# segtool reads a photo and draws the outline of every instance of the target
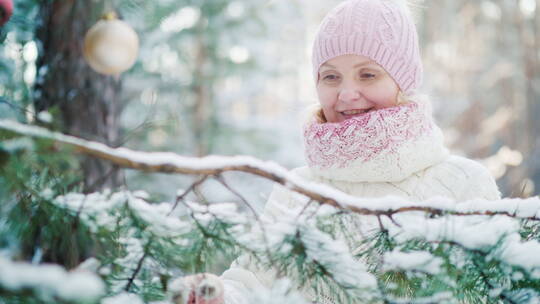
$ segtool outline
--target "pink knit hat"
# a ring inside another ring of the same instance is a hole
[[[410,95],[421,85],[423,71],[416,28],[409,11],[404,0],[346,0],[330,11],[322,22],[314,42],[312,58],[315,81],[318,82],[318,73],[320,66],[329,60],[340,55],[353,54],[366,56],[382,66],[396,82],[404,93]]]

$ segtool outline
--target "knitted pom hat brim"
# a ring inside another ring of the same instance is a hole
[[[335,57],[343,55],[352,54],[366,56],[374,61],[387,71],[405,94],[413,95],[421,84],[423,71],[416,28],[411,14],[403,0],[347,0],[337,6],[328,13],[321,23],[313,45],[312,63],[315,83],[318,83],[318,71],[322,64]]]

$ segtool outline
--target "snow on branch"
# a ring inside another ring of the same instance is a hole
[[[49,301],[61,299],[67,301],[92,301],[104,295],[105,291],[105,285],[99,277],[93,273],[87,271],[79,270],[68,272],[61,267],[56,265],[33,265],[28,263],[12,261],[4,257],[0,257],[0,286],[14,292],[29,290],[34,290],[39,297],[44,300]]]
[[[239,156],[227,157],[223,156],[189,157],[183,156],[170,152],[146,152],[136,151],[125,148],[112,148],[101,143],[91,141],[50,131],[39,127],[21,124],[11,120],[0,120],[0,130],[10,131],[22,135],[47,139],[73,147],[79,153],[110,161],[121,167],[152,172],[171,173],[213,176],[218,178],[223,172],[232,171],[238,171],[253,174],[271,180],[322,204],[326,204],[360,214],[392,217],[394,214],[413,211],[421,211],[431,214],[470,215],[505,215],[510,217],[527,219],[536,221],[540,220],[540,199],[536,198],[520,199],[505,199],[497,201],[475,200],[457,203],[447,198],[438,197],[425,201],[411,201],[396,197],[388,197],[373,199],[359,198],[346,194],[326,185],[307,181],[289,171],[285,168],[273,162],[260,160],[249,156]]]

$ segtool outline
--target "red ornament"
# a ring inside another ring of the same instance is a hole
[[[11,0],[0,0],[0,26],[3,26],[10,18],[13,12],[13,1]]]

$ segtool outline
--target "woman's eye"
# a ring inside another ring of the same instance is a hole
[[[362,79],[372,79],[376,77],[376,75],[372,73],[362,73],[361,76]]]
[[[335,75],[330,75],[332,74],[328,75],[327,75],[323,77],[323,80],[332,81],[334,81],[338,79],[339,77]]]

